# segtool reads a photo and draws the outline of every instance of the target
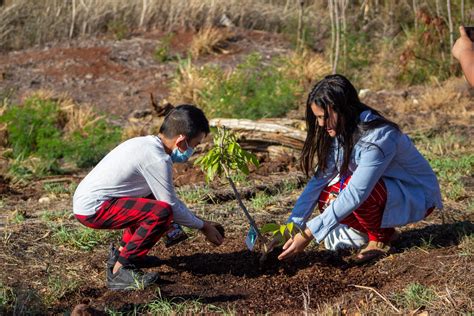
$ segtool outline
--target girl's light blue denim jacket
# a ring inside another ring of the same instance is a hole
[[[382,178],[387,190],[387,199],[382,220],[381,227],[394,227],[421,220],[425,217],[427,209],[433,207],[442,208],[440,189],[437,179],[430,165],[415,147],[407,135],[388,125],[382,125],[363,134],[353,148],[349,165],[351,179],[335,200],[327,207],[323,213],[308,221],[318,201],[320,193],[338,174],[343,158],[342,148],[338,145],[337,136],[333,142],[325,171],[316,170],[315,175],[310,179],[295,205],[287,222],[293,222],[301,228],[308,227],[317,241],[321,242],[338,223],[355,210],[367,199],[377,182]],[[378,117],[370,111],[365,111],[360,114],[361,121],[367,122]]]

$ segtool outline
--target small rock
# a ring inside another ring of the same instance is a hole
[[[93,78],[93,74],[89,73],[87,74],[86,74],[85,78],[89,80]]]
[[[102,311],[97,310],[90,306],[86,304],[79,304],[75,306],[71,313],[71,316],[88,316],[101,315],[105,315],[105,313],[100,312]]]
[[[43,204],[45,204],[50,203],[51,199],[48,197],[41,197],[38,201],[38,203]]]
[[[371,91],[370,89],[361,89],[359,92],[359,97],[362,98],[366,97]]]

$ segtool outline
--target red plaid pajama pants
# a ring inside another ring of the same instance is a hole
[[[138,258],[145,256],[167,230],[172,222],[173,216],[171,208],[168,203],[146,198],[114,198],[103,203],[95,214],[87,216],[81,215],[75,215],[78,220],[85,226],[96,229],[124,229],[121,244],[123,247],[118,260],[121,264],[126,265],[132,264]]]
[[[360,206],[340,222],[368,235],[370,241],[389,242],[395,231],[395,228],[381,228],[381,224],[387,198],[387,191],[384,183],[381,178],[376,184],[370,195]],[[339,195],[341,182],[339,182],[325,188],[320,195],[318,206],[322,214],[327,203],[331,198],[331,194]],[[343,189],[346,187],[351,177],[347,177],[343,184]],[[427,209],[426,216],[427,216],[432,212],[434,208]]]

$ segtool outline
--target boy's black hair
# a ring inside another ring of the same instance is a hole
[[[167,114],[160,128],[159,132],[169,139],[179,135],[183,135],[191,139],[195,138],[201,133],[209,134],[210,132],[209,123],[202,110],[193,105],[187,104],[183,104],[175,107]]]

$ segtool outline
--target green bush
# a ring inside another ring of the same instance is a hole
[[[170,33],[162,38],[155,48],[154,52],[153,53],[153,58],[157,61],[163,63],[176,59],[176,56],[171,55],[171,44],[174,34],[175,33]]]
[[[36,97],[30,97],[20,106],[9,106],[0,118],[0,122],[7,124],[8,142],[12,149],[12,156],[13,160],[10,166],[10,171],[14,174],[24,177],[32,174],[39,175],[62,172],[60,166],[62,162],[70,162],[79,167],[89,167],[94,165],[114,146],[120,141],[120,130],[116,127],[110,127],[104,119],[99,119],[93,124],[87,125],[81,129],[66,133],[63,129],[67,121],[67,116],[61,110],[58,102],[48,99],[43,99]]]
[[[53,158],[60,158],[61,145],[59,141],[61,131],[58,125],[59,121],[59,108],[56,102],[48,100],[43,100],[31,98],[26,100],[22,106],[15,106],[8,108],[4,115],[0,116],[0,121],[7,124],[9,142],[13,150],[14,157],[27,156],[36,153],[41,156]]]
[[[299,86],[297,80],[286,76],[277,66],[277,62],[273,61],[267,64],[263,60],[262,56],[258,54],[250,54],[244,62],[237,67],[229,76],[225,76],[222,70],[216,68],[204,70],[212,73],[208,77],[214,78],[212,83],[202,92],[203,106],[206,112],[215,117],[245,118],[254,119],[266,117],[276,117],[284,115],[291,109],[295,108],[301,91]]]
[[[119,128],[115,127],[109,127],[106,121],[103,119],[92,125],[87,126],[83,131],[74,131],[70,137],[69,158],[70,159],[75,162],[78,167],[85,168],[93,166],[99,162],[108,152],[120,142],[121,134]]]

